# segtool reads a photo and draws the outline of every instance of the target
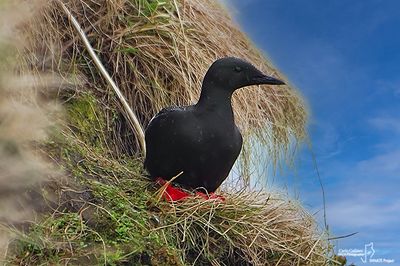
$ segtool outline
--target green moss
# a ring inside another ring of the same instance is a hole
[[[177,250],[172,233],[167,230],[154,230],[158,225],[149,206],[153,204],[155,190],[149,181],[143,178],[142,162],[134,158],[117,158],[110,153],[104,140],[100,136],[105,133],[104,108],[100,108],[101,104],[90,94],[83,94],[73,99],[66,104],[67,118],[68,124],[61,134],[54,134],[53,139],[47,143],[46,149],[51,157],[61,165],[68,176],[68,180],[74,180],[80,191],[86,191],[87,195],[84,200],[77,197],[76,201],[82,201],[78,210],[68,206],[60,205],[55,213],[46,215],[40,222],[32,225],[28,233],[20,237],[13,246],[14,255],[10,260],[12,264],[27,264],[31,265],[62,264],[67,260],[73,265],[87,264],[94,265],[98,264],[117,265],[183,265],[181,251]]]
[[[49,263],[58,263],[62,257],[70,257],[73,252],[78,252],[87,247],[87,243],[92,241],[93,235],[90,234],[78,213],[64,213],[64,214],[56,217],[52,216],[48,216],[39,223],[31,226],[29,234],[21,236],[12,246],[14,250],[14,255],[13,262],[19,262],[19,264],[28,265],[37,265]]]
[[[57,264],[66,259],[79,261],[86,254],[91,253],[90,265],[95,264],[103,264],[105,260],[108,265],[182,265],[182,255],[173,242],[174,236],[167,230],[154,230],[157,225],[154,221],[153,215],[148,206],[152,198],[153,191],[146,181],[135,179],[120,179],[117,184],[112,181],[111,176],[103,175],[102,178],[107,182],[101,182],[90,179],[83,180],[84,176],[82,171],[79,175],[72,174],[75,178],[80,180],[81,184],[85,184],[85,190],[90,191],[91,196],[89,201],[78,212],[73,212],[67,208],[53,215],[49,215],[39,223],[32,226],[28,234],[20,238],[13,253],[17,255],[11,260],[16,263],[41,264]],[[70,169],[67,165],[66,170]]]
[[[96,99],[91,93],[87,93],[80,96],[79,98],[69,101],[66,106],[67,114],[68,121],[70,126],[76,133],[78,138],[83,141],[88,145],[92,147],[100,149],[100,151],[104,151],[105,147],[104,138],[105,121],[104,114],[98,110],[99,105],[96,101]]]
[[[266,206],[257,204],[252,205],[240,200],[233,206],[227,198],[226,204],[216,204],[203,202],[199,205],[171,207],[169,202],[155,202],[156,187],[146,179],[142,167],[143,162],[136,158],[115,156],[109,147],[107,132],[105,124],[105,106],[91,94],[82,94],[75,97],[66,104],[67,124],[45,145],[46,153],[63,168],[68,183],[50,187],[44,191],[53,192],[56,186],[56,194],[60,196],[54,200],[53,208],[34,224],[26,234],[22,234],[11,246],[9,260],[12,265],[110,265],[210,265],[214,260],[226,265],[250,265],[245,253],[248,245],[245,235],[257,226],[259,221],[250,217],[260,217]],[[280,261],[286,254],[279,251],[265,252],[258,246],[252,252],[259,252],[266,259],[273,262]]]

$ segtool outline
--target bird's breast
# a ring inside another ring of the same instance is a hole
[[[242,142],[240,133],[235,126],[228,126],[222,127],[219,125],[209,124],[203,128],[199,130],[198,135],[199,142],[201,142],[210,152],[215,151],[216,154],[220,155],[226,153],[234,153],[241,148]]]

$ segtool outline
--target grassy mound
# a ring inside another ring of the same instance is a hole
[[[331,248],[324,233],[319,230],[312,216],[296,203],[276,193],[246,192],[236,193],[222,192],[227,201],[205,200],[195,197],[173,204],[160,200],[161,188],[146,179],[136,142],[125,119],[125,115],[115,96],[104,83],[56,1],[48,1],[29,23],[24,25],[27,43],[20,72],[32,74],[41,79],[44,73],[53,73],[69,81],[74,80],[73,86],[61,86],[59,91],[45,91],[28,97],[30,103],[42,98],[62,104],[65,114],[61,116],[46,115],[42,104],[37,104],[39,117],[49,117],[59,125],[51,129],[47,139],[30,139],[17,147],[38,151],[58,169],[58,178],[45,179],[46,171],[37,172],[43,181],[34,201],[40,202],[40,207],[34,206],[37,213],[36,219],[13,230],[15,236],[8,246],[6,261],[12,265],[85,265],[325,265],[330,263]],[[123,91],[143,124],[160,108],[172,104],[186,104],[195,101],[203,74],[211,61],[223,55],[234,55],[247,58],[269,74],[279,75],[233,24],[222,8],[213,1],[177,1],[135,0],[95,1],[71,0],[66,2],[81,24],[108,70]],[[235,95],[236,117],[246,137],[254,136],[265,143],[274,162],[288,150],[290,138],[303,139],[306,114],[303,103],[292,89],[256,88]],[[16,119],[28,133],[33,125]],[[19,179],[30,177],[30,173],[24,172]],[[6,211],[2,209],[0,217],[6,216]],[[0,141],[4,135],[0,129]]]
[[[32,224],[29,231],[11,244],[10,249],[14,253],[10,256],[13,263],[27,265],[66,263],[79,266],[84,263],[114,265],[276,265],[294,265],[310,263],[314,265],[323,265],[327,260],[328,244],[323,240],[326,236],[318,231],[312,216],[295,203],[291,202],[276,194],[264,194],[252,192],[233,194],[225,193],[226,202],[193,198],[174,204],[159,199],[160,188],[144,178],[140,160],[129,158],[116,158],[111,155],[102,134],[106,130],[105,107],[91,94],[82,94],[73,98],[65,106],[67,110],[67,122],[62,133],[53,137],[45,146],[49,156],[63,168],[67,176],[64,180],[46,185],[49,191],[57,189],[58,200],[51,199],[47,201],[50,211],[37,223]]]
[[[235,25],[225,10],[214,0],[121,0],[111,1],[69,0],[64,2],[82,27],[92,45],[114,80],[118,85],[144,128],[152,116],[165,106],[191,104],[197,101],[203,77],[207,69],[215,59],[225,56],[236,56],[246,59],[268,74],[285,79],[264,57]],[[27,64],[37,71],[55,72],[67,78],[75,78],[79,83],[76,89],[82,91],[91,91],[109,107],[105,118],[110,125],[115,117],[111,110],[117,109],[118,122],[114,128],[109,128],[108,138],[110,148],[119,154],[137,154],[138,149],[137,140],[124,119],[125,114],[116,97],[97,70],[77,34],[57,1],[49,1],[36,17],[26,28],[30,42],[31,57],[26,57]],[[264,144],[264,151],[269,152],[268,161],[275,165],[283,157],[292,157],[289,147],[293,140],[301,141],[305,136],[305,126],[307,119],[307,112],[301,97],[294,90],[287,86],[276,87],[267,85],[254,87],[236,92],[233,101],[236,121],[246,139],[253,138]],[[246,178],[245,170],[242,176]]]

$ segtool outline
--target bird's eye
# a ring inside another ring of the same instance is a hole
[[[237,66],[233,69],[237,72],[241,72],[242,70],[242,68],[238,66]]]

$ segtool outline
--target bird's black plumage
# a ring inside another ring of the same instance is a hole
[[[214,192],[227,177],[241,150],[242,144],[242,137],[239,130],[235,124],[231,102],[232,95],[235,90],[249,85],[268,84],[280,85],[285,83],[277,79],[265,75],[248,62],[237,58],[229,57],[218,60],[213,63],[204,77],[200,98],[197,104],[189,106],[164,108],[151,120],[145,132],[146,148],[147,152],[145,160],[145,167],[152,178],[161,177],[168,180],[182,172],[184,173],[173,181],[189,189],[204,188],[209,192]]]

